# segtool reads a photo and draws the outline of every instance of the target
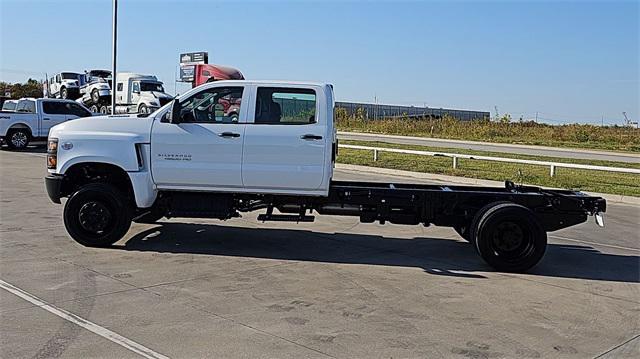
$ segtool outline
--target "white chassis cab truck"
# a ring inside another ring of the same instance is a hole
[[[74,100],[80,97],[80,88],[84,75],[76,72],[60,72],[49,79],[48,90],[48,95],[53,98],[70,99]]]
[[[80,94],[81,96],[77,101],[88,107],[92,111],[90,112],[107,114],[108,107],[111,102],[111,86],[112,80],[111,75],[111,71],[105,70],[88,70],[83,76],[83,83],[80,89]]]
[[[465,186],[336,181],[332,179],[337,150],[334,122],[334,98],[332,85],[307,83],[240,81],[233,80],[208,83],[192,89],[150,115],[115,115],[67,122],[52,128],[48,142],[46,189],[51,200],[56,204],[66,197],[63,216],[65,226],[72,239],[86,246],[110,246],[124,237],[133,222],[154,222],[162,218],[198,217],[224,220],[240,216],[242,212],[265,210],[257,217],[261,221],[313,222],[313,212],[322,215],[356,216],[362,222],[388,222],[410,225],[435,225],[452,227],[471,244],[488,264],[500,271],[525,271],[537,263],[545,252],[548,231],[553,231],[586,221],[588,215],[596,215],[598,220],[606,209],[606,200],[576,192],[515,185],[507,181],[504,187],[469,187]],[[239,116],[232,117],[224,112],[224,102],[240,98]]]
[[[156,110],[171,101],[172,96],[164,92],[163,83],[155,77],[157,76],[123,72],[117,74],[116,88],[115,92],[116,100],[116,113],[138,113],[147,114]]]
[[[32,140],[46,140],[51,128],[56,125],[69,120],[92,115],[88,109],[81,105],[71,100],[54,99],[45,99],[23,98],[18,101],[14,111],[4,111],[0,112],[0,140],[6,143],[10,149],[23,149],[27,147]]]

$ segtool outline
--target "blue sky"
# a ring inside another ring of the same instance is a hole
[[[500,113],[511,113],[514,118],[535,116],[553,123],[576,122],[607,123],[622,123],[622,110],[637,121],[639,113],[639,1],[576,2],[506,1],[402,2],[244,2],[119,0],[119,69],[158,75],[169,92],[184,92],[188,85],[174,84],[179,52],[208,51],[210,62],[236,66],[250,79],[280,79],[320,81],[334,83],[337,99],[386,103],[422,105],[492,111],[496,105]],[[110,67],[111,29],[111,0],[63,1],[0,0],[0,80],[12,82],[44,77],[44,72]]]

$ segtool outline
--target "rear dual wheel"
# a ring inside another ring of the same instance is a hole
[[[533,212],[526,207],[510,202],[496,202],[485,207],[479,211],[469,229],[468,235],[469,239],[485,262],[497,270],[507,272],[524,272],[538,263],[542,258],[546,250],[547,240],[546,232]]]

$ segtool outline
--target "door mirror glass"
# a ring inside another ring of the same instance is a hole
[[[170,111],[167,113],[169,122],[173,124],[178,124],[181,122],[180,109],[180,104],[178,100],[179,99],[174,99],[171,104]]]

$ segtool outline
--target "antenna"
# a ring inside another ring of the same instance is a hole
[[[629,119],[626,112],[624,110],[622,113],[624,117],[625,125],[625,126],[632,127],[633,125],[637,125],[635,126],[638,127],[638,122],[635,122]]]

